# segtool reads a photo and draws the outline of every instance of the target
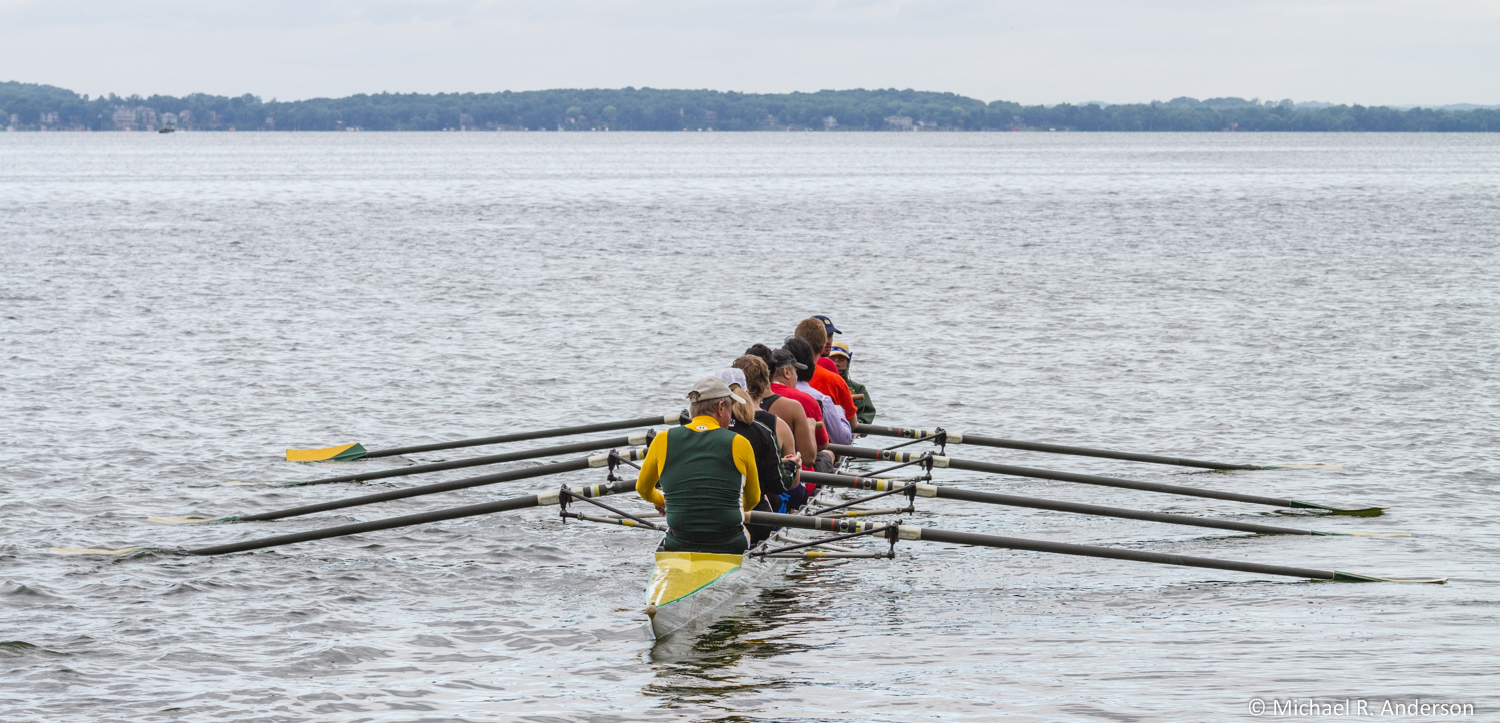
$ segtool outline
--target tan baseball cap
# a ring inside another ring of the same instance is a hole
[[[688,393],[687,397],[691,402],[696,402],[721,398],[731,398],[742,403],[746,403],[746,399],[734,393],[724,381],[715,375],[699,379]]]

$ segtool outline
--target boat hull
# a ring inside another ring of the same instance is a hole
[[[688,629],[698,629],[722,615],[735,603],[768,584],[770,580],[782,579],[792,567],[793,559],[760,557],[755,552],[808,541],[784,529],[779,529],[746,554],[727,554],[672,552],[656,552],[656,564],[647,590],[648,602],[645,611],[650,621],[651,634],[658,640]],[[817,504],[808,504],[799,513],[815,508]]]
[[[657,552],[655,568],[648,589],[648,604],[646,608],[653,637],[661,639],[690,628],[696,629],[722,615],[725,610],[757,589],[768,576],[776,575],[789,565],[786,560],[771,560],[745,555],[675,552]]]

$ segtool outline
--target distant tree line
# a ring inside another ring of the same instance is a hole
[[[1500,109],[1442,110],[1339,105],[1311,108],[1292,103],[1222,98],[1201,101],[1189,98],[1143,104],[1026,106],[1006,101],[985,102],[951,93],[888,89],[775,94],[641,88],[446,94],[370,94],[281,102],[247,94],[235,97],[194,94],[186,96],[89,96],[47,85],[0,81],[0,124],[18,130],[150,130],[168,124],[191,130],[274,130],[278,131],[595,130],[635,131],[866,130],[1278,131],[1500,132]]]

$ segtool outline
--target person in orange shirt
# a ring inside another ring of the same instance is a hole
[[[848,385],[830,359],[826,356],[831,345],[825,323],[816,317],[800,321],[794,332],[795,336],[802,339],[822,355],[817,361],[809,385],[831,398],[841,409],[845,418],[851,422],[855,419],[858,409]]]

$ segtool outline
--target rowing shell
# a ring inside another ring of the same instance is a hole
[[[645,609],[653,636],[658,640],[689,628],[699,628],[725,614],[734,603],[789,572],[793,561],[829,557],[866,557],[872,554],[832,545],[822,545],[819,550],[788,554],[756,555],[783,546],[808,542],[811,538],[795,535],[783,527],[746,554],[727,554],[680,552],[656,552],[653,574],[647,588],[647,605]],[[827,502],[813,500],[798,513],[806,514]]]
[[[654,571],[647,590],[648,603],[645,609],[654,638],[661,639],[688,628],[696,628],[720,616],[730,606],[764,584],[769,578],[778,577],[790,566],[790,559],[772,559],[746,554],[726,554],[683,552],[656,552]],[[763,548],[774,540],[780,544],[789,540],[783,534],[776,534],[757,548]]]

